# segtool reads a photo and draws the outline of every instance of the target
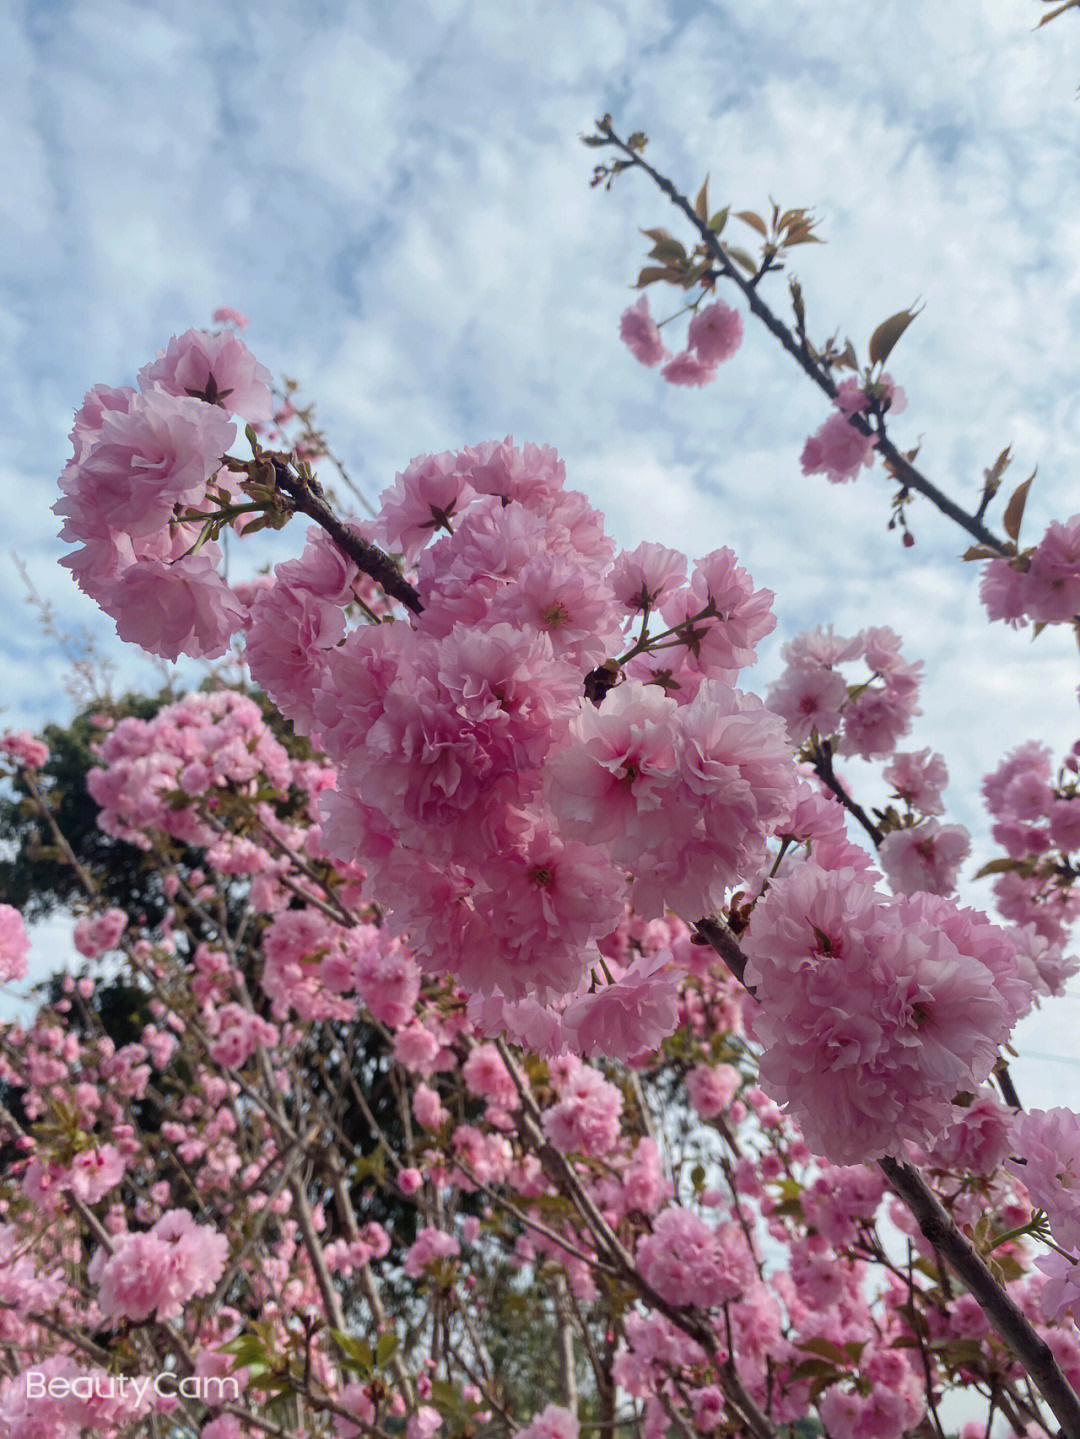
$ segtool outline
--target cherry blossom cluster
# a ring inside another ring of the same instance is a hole
[[[990,872],[995,872],[994,890],[999,911],[1032,933],[1031,943],[1046,951],[1045,963],[1051,967],[1055,955],[1060,960],[1069,930],[1080,911],[1080,893],[1073,888],[1077,871],[1075,856],[1080,847],[1080,746],[1075,747],[1055,774],[1050,749],[1034,741],[1019,746],[983,781],[983,796],[994,822],[992,836],[1005,849],[1006,857],[992,862]],[[1060,993],[1060,981],[1050,991]]]
[[[1080,615],[1080,515],[1065,521],[1052,521],[1037,545],[1012,556],[990,559],[983,567],[980,595],[991,621],[1003,620],[1015,628],[1025,628],[1030,621],[1037,625],[1074,622]]]
[[[621,337],[634,356],[643,364],[650,367],[663,363],[662,378],[674,385],[701,387],[714,380],[719,365],[733,356],[740,347],[743,337],[743,322],[739,312],[719,300],[696,310],[688,326],[686,349],[674,356],[665,348],[659,327],[651,315],[647,296],[643,294],[638,301],[624,312],[620,322]]]
[[[246,609],[225,583],[220,571],[221,550],[205,529],[211,513],[245,498],[222,463],[237,434],[229,414],[254,422],[271,418],[270,374],[230,330],[213,333],[191,330],[178,337],[138,374],[138,389],[99,386],[89,392],[76,416],[71,438],[74,454],[59,481],[65,497],[53,508],[63,520],[62,538],[80,547],[63,560],[81,588],[116,621],[119,637],[175,661],[181,653],[202,657],[219,657],[246,620]]]
[[[954,1095],[977,1087],[988,1077],[1015,1022],[1031,1006],[1032,996],[1008,933],[975,912],[926,893],[885,899],[874,890],[874,874],[805,862],[775,882],[755,910],[742,948],[749,961],[745,977],[761,1006],[753,1031],[762,1044],[761,1083],[796,1116],[812,1149],[843,1165],[886,1153],[902,1154],[904,1141],[925,1142],[942,1133],[954,1117]]]
[[[885,412],[898,413],[907,407],[903,389],[896,386],[889,375],[883,373],[875,380],[850,378],[840,383],[833,401],[837,411],[806,442],[800,459],[803,475],[822,473],[832,483],[855,481],[861,468],[872,466],[877,439],[873,433],[865,434],[851,422],[853,417]]]
[[[889,1266],[873,1227],[884,1190],[860,1162],[883,1155],[931,1165],[952,1213],[1014,1268],[1017,1298],[1070,1379],[1080,1368],[1070,1323],[1073,1255],[1035,1265],[1021,1232],[1043,1235],[1042,1204],[1060,1241],[1072,1245],[1071,1175],[1045,1158],[1072,1141],[1064,1119],[1016,1126],[983,1089],[1016,1020],[1071,964],[1045,923],[1009,932],[949,899],[968,842],[959,827],[938,824],[945,764],[927,752],[893,755],[917,710],[919,671],[885,628],[844,640],[820,629],[791,643],[768,705],[734,686],[772,626],[771,601],[725,548],[694,561],[652,542],[620,554],[552,449],[493,442],[411,461],[369,525],[335,519],[303,458],[259,448],[272,412],[266,373],[234,335],[190,332],[139,373],[139,390],[92,391],[77,419],[60,512],[78,582],[136,639],[165,655],[219,656],[241,629],[249,672],[317,757],[298,759],[252,699],[223,690],[166,707],[153,721],[122,719],[101,741],[91,787],[107,832],[161,868],[159,923],[99,905],[80,919],[75,945],[88,958],[121,952],[152,1021],[120,1048],[101,1032],[87,975],[29,1027],[0,1031],[0,1077],[19,1094],[18,1116],[0,1116],[18,1157],[0,1195],[8,1252],[19,1257],[0,1333],[20,1355],[53,1358],[56,1338],[119,1320],[176,1362],[270,1375],[329,1435],[456,1432],[503,1403],[481,1336],[447,1317],[493,1303],[492,1265],[552,1286],[555,1309],[595,1356],[597,1403],[626,1402],[641,1433],[789,1424],[812,1413],[833,1433],[897,1438],[922,1422],[941,1376],[1012,1374],[979,1304],[940,1309],[929,1287]],[[853,479],[903,395],[874,373],[839,386],[835,418],[807,443],[803,469]],[[643,300],[623,318],[624,339],[675,383],[703,383],[739,345],[742,319],[721,303],[694,312],[684,356],[668,357]],[[256,584],[229,590],[217,569],[220,527],[282,522],[299,508],[318,521],[302,554]],[[904,811],[871,834],[895,895],[880,894],[870,857],[847,837],[833,755],[881,759]],[[704,1126],[698,1167],[667,1163],[646,1079]],[[384,1278],[431,1307],[431,1358],[422,1364],[379,1297]],[[32,1436],[25,1371],[0,1387],[18,1439]],[[25,971],[25,933],[15,912],[0,914],[7,978]],[[569,1401],[532,1419],[534,1439],[575,1439]],[[235,1439],[242,1411],[198,1417],[208,1439]],[[231,457],[232,413],[250,421],[251,462]],[[20,736],[3,753],[28,776],[42,757]],[[1001,822],[1020,821],[1026,797],[1002,779]],[[762,1234],[787,1246],[786,1268],[768,1267]],[[372,574],[409,607],[405,618],[373,587]],[[1012,1386],[1016,1415],[1041,1418]],[[719,968],[714,943],[746,985]]]
[[[693,917],[720,904],[728,887],[762,863],[767,838],[787,813],[795,782],[781,724],[755,698],[731,686],[773,624],[769,600],[725,548],[699,559],[688,578],[685,557],[654,544],[617,556],[599,514],[564,486],[564,468],[553,450],[505,443],[414,460],[387,492],[371,535],[415,565],[422,612],[415,621],[345,629],[340,606],[350,578],[340,564],[330,582],[325,543],[315,538],[301,560],[276,568],[274,586],[254,599],[247,652],[253,674],[295,724],[312,735],[337,767],[337,784],[325,801],[325,841],[338,855],[363,856],[370,897],[389,909],[427,970],[452,975],[486,1000],[554,1002],[587,986],[594,947],[614,930],[628,901],[648,916],[672,907]],[[579,1006],[575,1016],[583,1048],[594,1046],[582,1023],[611,1028],[613,1015],[632,1013],[656,977],[641,973],[628,981],[635,994]],[[590,677],[599,675],[610,692],[599,707],[588,696]]]
[[[1005,1352],[976,1307],[942,1311],[932,1280],[890,1272],[877,1230],[886,1186],[879,1172],[813,1158],[822,1111],[801,1131],[754,1082],[756,1046],[772,1013],[803,1019],[828,992],[867,990],[881,1030],[849,1036],[864,1055],[827,1073],[844,1040],[834,1015],[821,1089],[837,1118],[827,1140],[875,1148],[868,1101],[845,1094],[844,1073],[886,1076],[892,1089],[923,1082],[905,1121],[912,1136],[945,1129],[924,1152],[959,1220],[1001,1235],[1026,1223],[1039,1202],[1069,1239],[1067,1189],[1038,1161],[1035,1138],[1018,1145],[1033,1167],[1005,1169],[1012,1114],[983,1091],[967,1110],[943,1098],[986,1070],[995,1040],[1026,991],[1001,930],[943,901],[881,898],[837,821],[839,806],[800,780],[787,827],[814,851],[776,876],[743,938],[755,1001],[673,915],[648,919],[625,908],[596,951],[611,974],[678,972],[673,1019],[631,1071],[584,1061],[573,1028],[531,1000],[499,1006],[504,1021],[532,1030],[548,1058],[531,1060],[485,1037],[485,1000],[424,976],[365,895],[362,871],[329,861],[319,822],[328,767],[293,756],[250,698],[224,690],[167,705],[151,720],[123,719],[103,732],[94,780],[105,826],[157,865],[170,907],[152,932],[135,916],[98,905],[79,921],[84,954],[122,951],[154,1017],[137,1041],[118,1048],[93,1023],[94,978],[70,978],[30,1027],[0,1026],[0,1077],[22,1097],[16,1161],[0,1186],[0,1333],[16,1363],[0,1381],[0,1411],[14,1439],[93,1432],[120,1439],[135,1415],[177,1413],[177,1400],[84,1381],[94,1367],[55,1330],[104,1342],[122,1358],[126,1334],[194,1377],[236,1377],[237,1403],[202,1399],[184,1414],[204,1439],[245,1439],[265,1413],[257,1381],[272,1371],[283,1395],[302,1394],[310,1434],[344,1439],[404,1423],[407,1439],[427,1439],[489,1416],[505,1396],[455,1311],[483,1329],[509,1274],[570,1291],[593,1355],[608,1351],[612,1412],[661,1439],[675,1414],[703,1434],[743,1421],[749,1403],[775,1427],[812,1415],[837,1433],[898,1439],[922,1421],[935,1388],[997,1380],[1024,1402]],[[379,1046],[401,1113],[382,1133],[379,1166],[342,1138],[343,1098],[321,1084],[315,1057],[347,1052],[361,1024]],[[1080,1376],[1080,1344],[1057,1294],[1065,1281],[1007,1236],[996,1252],[1017,1267],[1011,1290],[1071,1377]],[[449,1349],[433,1324],[429,1349],[400,1350],[405,1332],[378,1296],[391,1282],[448,1313]],[[579,1416],[552,1390],[505,1423],[531,1439],[574,1439]],[[941,772],[920,755],[894,760],[895,786],[931,802]],[[83,1376],[84,1387],[37,1408],[30,1375]],[[673,1104],[701,1121],[687,1156],[660,1121]],[[319,1127],[298,1170],[295,1118]],[[611,1291],[611,1266],[622,1252],[630,1302]],[[298,1315],[323,1315],[319,1338],[303,1343]],[[400,1206],[386,1223],[367,1217],[378,1194]],[[806,1005],[796,1005],[793,982],[818,975]],[[934,1063],[920,1072],[915,1030]]]
[[[834,635],[831,628],[808,631],[783,646],[782,654],[787,664],[781,678],[768,690],[768,708],[783,717],[790,738],[795,746],[822,740],[832,741],[836,754],[875,759],[891,757],[898,740],[909,731],[912,718],[917,714],[922,661],[906,662],[900,652],[901,639],[886,627],[866,629],[850,639]],[[865,669],[854,678],[847,678],[841,667],[861,661]]]

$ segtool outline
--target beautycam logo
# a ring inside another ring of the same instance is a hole
[[[217,1405],[239,1400],[240,1392],[237,1380],[231,1377],[189,1375],[180,1376],[170,1371],[144,1376],[109,1375],[102,1373],[67,1376],[47,1376],[39,1371],[29,1370],[26,1374],[26,1400],[75,1398],[81,1400],[131,1398],[140,1404],[149,1393],[162,1398],[180,1397]]]

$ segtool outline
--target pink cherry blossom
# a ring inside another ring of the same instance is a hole
[[[196,397],[251,422],[267,422],[272,418],[273,404],[270,388],[272,377],[268,369],[257,362],[247,347],[232,331],[226,330],[216,334],[192,329],[170,340],[166,349],[140,371],[138,377],[140,388],[145,392],[157,389],[171,395]]]
[[[643,1051],[651,1050],[676,1029],[678,1021],[678,985],[676,977],[667,972],[672,957],[670,950],[661,950],[651,956],[640,956],[617,981],[602,986],[570,1003],[563,1016],[563,1030],[572,1047],[584,1056],[600,1054],[630,1060]]]
[[[914,827],[892,831],[885,836],[878,850],[879,862],[895,894],[925,891],[936,894],[951,894],[955,889],[960,867],[971,851],[970,837],[966,829],[958,825],[940,825],[935,819],[929,819]]]
[[[1021,1162],[1010,1165],[1023,1182],[1034,1204],[1046,1211],[1055,1237],[1066,1249],[1080,1249],[1080,1117],[1065,1108],[1057,1107],[1047,1111],[1035,1109],[1018,1115],[1013,1128],[1012,1139]]]
[[[945,812],[940,796],[948,782],[947,768],[941,755],[925,749],[918,752],[896,752],[889,765],[883,769],[883,777],[906,804],[921,814],[937,816]]]
[[[662,376],[668,383],[681,386],[702,387],[711,382],[715,377],[716,367],[715,363],[708,363],[692,350],[687,350],[678,354],[667,363],[661,372]]]
[[[699,311],[690,322],[688,329],[688,345],[703,363],[714,366],[731,358],[741,345],[743,336],[743,323],[740,313],[722,302],[716,302]]]
[[[862,467],[869,467],[873,461],[873,452],[877,442],[876,436],[863,434],[840,413],[829,417],[814,435],[807,440],[801,458],[802,473],[807,474],[824,473],[831,482],[838,483],[853,481]]]
[[[224,1270],[228,1246],[225,1236],[206,1226],[197,1225],[186,1210],[173,1210],[166,1213],[148,1232],[128,1233],[117,1237],[113,1254],[100,1247],[87,1270],[91,1281],[98,1285],[100,1307],[107,1317],[139,1322],[153,1315],[160,1321],[177,1317],[190,1297],[210,1293]]]
[[[700,1065],[694,1068],[687,1077],[686,1084],[689,1098],[697,1113],[703,1118],[713,1118],[725,1111],[730,1105],[742,1082],[742,1078],[738,1070],[727,1064],[714,1065]]]
[[[658,328],[650,315],[648,297],[643,294],[636,303],[623,313],[620,323],[620,335],[624,342],[639,361],[648,366],[654,366],[668,356]]]
[[[753,1023],[765,1050],[761,1063],[762,1084],[797,1117],[810,1145],[838,1163],[851,1163],[895,1151],[904,1138],[921,1141],[941,1132],[952,1119],[951,1098],[961,1087],[973,1088],[987,1077],[1030,989],[1020,983],[1013,948],[1000,930],[930,895],[886,900],[874,893],[872,878],[849,871],[826,871],[805,862],[773,886],[757,907],[743,946],[749,961],[745,975],[762,1006]]]
[[[668,1303],[679,1305],[692,1304],[707,1308],[736,1299],[750,1284],[754,1273],[752,1260],[740,1231],[733,1225],[716,1230],[688,1210],[674,1206],[665,1210],[655,1222],[652,1233],[641,1240],[637,1252],[637,1264],[643,1278]]]
[[[27,959],[30,949],[30,943],[21,913],[10,905],[0,904],[0,982],[23,979],[27,972]]]
[[[655,608],[661,599],[682,587],[686,580],[686,557],[677,551],[644,541],[634,551],[621,551],[615,560],[610,581],[614,598],[629,611]]]
[[[220,575],[212,556],[203,553],[183,557],[169,564],[157,559],[140,560],[125,570],[116,583],[110,603],[120,638],[174,662],[183,654],[196,658],[217,658],[226,653],[230,637],[245,624],[248,614]]]
[[[35,770],[42,768],[48,760],[50,751],[47,745],[33,736],[26,730],[4,732],[0,737],[0,753],[9,755],[15,763],[28,769]]]
[[[567,1409],[550,1403],[540,1414],[536,1415],[528,1425],[517,1431],[516,1439],[578,1439],[579,1425],[576,1417]]]

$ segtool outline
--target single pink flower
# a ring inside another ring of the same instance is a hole
[[[657,326],[650,315],[648,297],[643,294],[636,303],[623,313],[620,323],[620,335],[624,342],[639,361],[648,366],[654,366],[668,355]]]

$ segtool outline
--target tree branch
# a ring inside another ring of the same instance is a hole
[[[698,234],[708,253],[724,277],[731,280],[739,290],[752,314],[769,330],[813,382],[831,399],[836,398],[837,388],[828,369],[814,359],[805,341],[800,341],[761,299],[753,283],[744,278],[718,238],[695,212],[688,199],[677,190],[672,182],[655,170],[641,155],[618,136],[606,120],[600,120],[597,127],[626,158],[629,164],[643,171],[682,213]],[[902,484],[921,494],[980,543],[1002,554],[1008,553],[1005,544],[974,515],[964,511],[908,461],[882,431],[877,430],[861,415],[849,416],[849,422],[864,435],[877,437],[877,452],[887,459]]]

